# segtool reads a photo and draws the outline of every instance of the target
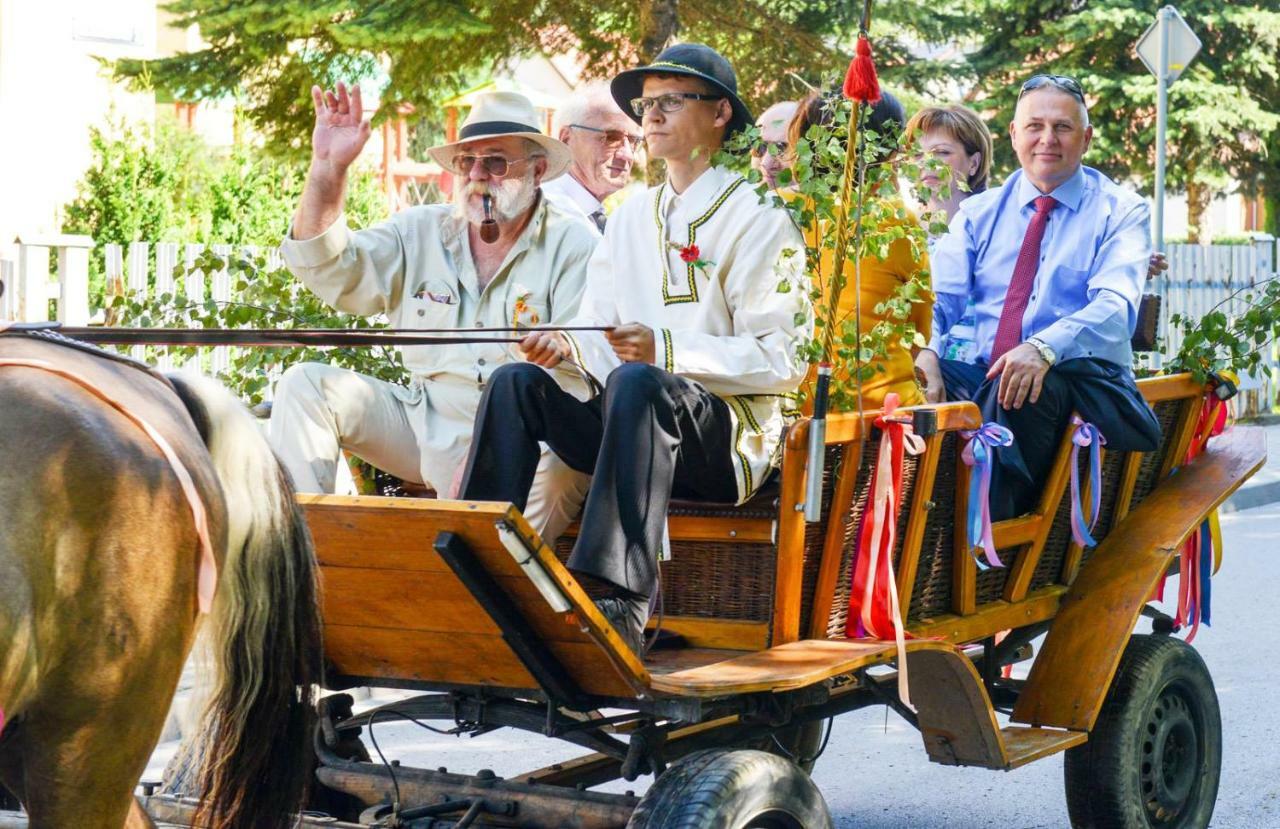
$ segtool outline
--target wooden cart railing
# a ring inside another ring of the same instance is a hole
[[[803,503],[808,423],[802,420],[788,431],[779,481],[741,507],[674,502],[670,522],[673,558],[661,566],[666,613],[663,625],[699,646],[752,650],[804,639],[843,638],[849,603],[850,573],[857,523],[867,499],[878,440],[870,415],[837,414],[829,419],[821,522],[806,524],[797,506]],[[1071,542],[1069,498],[1070,435],[1065,435],[1035,512],[993,525],[996,547],[1006,567],[979,572],[968,550],[965,527],[970,472],[960,459],[963,440],[958,432],[980,426],[978,410],[969,402],[937,406],[938,428],[921,456],[907,459],[895,561],[901,606],[912,634],[958,642],[976,641],[996,631],[1051,619],[1062,596],[1091,552]],[[1186,452],[1204,391],[1188,374],[1139,381],[1139,388],[1155,410],[1162,429],[1162,444],[1152,453],[1103,451],[1102,507],[1094,537],[1100,541],[1165,478]],[[567,557],[575,532],[572,527],[557,547]]]

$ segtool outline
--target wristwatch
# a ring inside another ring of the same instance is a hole
[[[1036,348],[1043,360],[1050,366],[1054,365],[1057,359],[1056,353],[1050,345],[1042,340],[1034,336],[1027,339],[1026,343],[1031,345]]]

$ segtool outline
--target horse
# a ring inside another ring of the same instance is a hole
[[[251,416],[223,387],[204,378],[160,374],[132,361],[46,334],[0,335],[0,726],[0,783],[22,802],[32,829],[148,827],[154,825],[132,794],[158,739],[198,626],[209,641],[215,675],[199,729],[202,751],[195,779],[203,795],[194,824],[205,827],[291,827],[306,790],[314,688],[321,678],[320,626],[314,553],[287,474],[279,464]]]

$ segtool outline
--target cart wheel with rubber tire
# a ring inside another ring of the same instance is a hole
[[[694,753],[674,764],[659,778],[638,805],[627,825],[627,829],[831,829],[831,819],[823,797],[808,775],[792,762],[770,753],[753,750],[728,751],[716,749]]]
[[[1133,635],[1130,640],[1088,742],[1066,752],[1064,766],[1068,811],[1073,827],[1099,829],[1202,829],[1209,825],[1217,794],[1221,760],[1221,726],[1219,705],[1210,675],[1200,655],[1184,641],[1161,635]]]

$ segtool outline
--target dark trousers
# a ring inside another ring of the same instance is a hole
[[[636,596],[651,597],[657,582],[657,562],[671,496],[725,502],[738,500],[733,463],[733,427],[728,405],[700,385],[647,364],[626,363],[609,374],[603,394],[583,403],[564,391],[545,370],[527,363],[503,365],[491,375],[481,403],[460,497],[470,500],[510,501],[523,510],[539,459],[539,441],[544,442],[571,468],[593,476],[581,519],[580,533],[568,563],[571,569],[610,583]]]
[[[1005,410],[999,403],[999,376],[987,381],[985,376],[989,367],[944,359],[940,363],[949,401],[973,401],[980,409],[983,422],[995,422],[1010,429],[1014,436],[1014,445],[996,449],[996,463],[993,469],[990,506],[993,520],[1003,520],[1026,513],[1036,506],[1073,409],[1071,384],[1053,367],[1045,375],[1040,395],[1036,403],[1025,402],[1021,408]]]

